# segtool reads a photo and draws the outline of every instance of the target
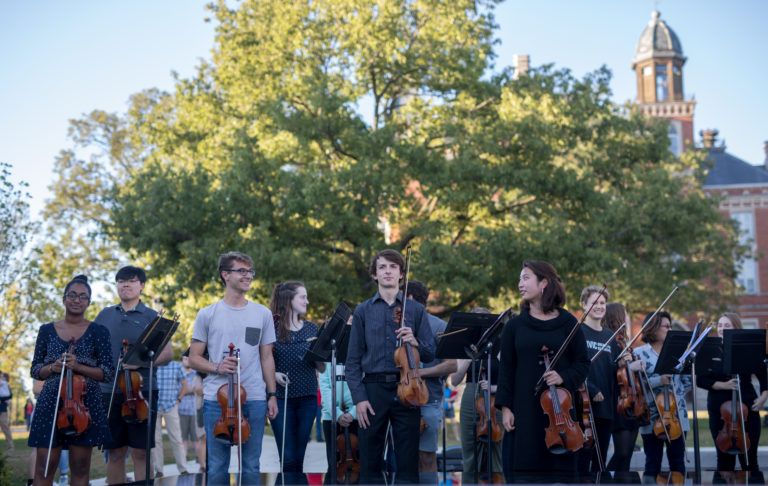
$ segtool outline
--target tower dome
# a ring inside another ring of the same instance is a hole
[[[637,63],[653,58],[655,59],[668,58],[677,59],[684,62],[686,59],[683,55],[681,44],[676,34],[660,17],[660,11],[653,11],[651,15],[651,19],[639,39],[633,61],[633,69]]]

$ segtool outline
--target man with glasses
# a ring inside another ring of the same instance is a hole
[[[260,484],[260,458],[265,421],[265,417],[274,418],[277,414],[275,371],[272,348],[276,338],[272,313],[267,307],[247,300],[246,296],[254,276],[253,261],[249,256],[238,252],[230,252],[220,256],[218,264],[218,274],[225,288],[223,299],[200,310],[195,321],[189,353],[189,364],[192,369],[208,374],[203,382],[204,394],[203,413],[206,433],[208,484],[230,484],[228,472],[230,461],[231,446],[216,439],[214,432],[214,424],[222,415],[222,409],[217,400],[217,392],[220,386],[228,383],[228,377],[236,373],[238,360],[234,357],[229,357],[229,343],[239,350],[240,361],[240,384],[245,390],[247,397],[241,415],[249,421],[250,437],[242,445],[242,484]],[[203,357],[207,346],[208,357]]]
[[[147,426],[152,430],[150,448],[154,446],[154,430],[157,412],[158,388],[155,376],[149,421],[132,424],[124,422],[121,415],[121,406],[125,398],[119,388],[115,386],[115,396],[112,398],[113,382],[100,383],[106,409],[112,401],[112,408],[109,420],[111,441],[103,446],[108,451],[107,484],[119,484],[127,482],[126,473],[126,455],[130,446],[130,455],[133,461],[135,481],[145,481]],[[124,266],[116,274],[117,289],[120,303],[103,309],[94,320],[105,326],[110,331],[113,361],[116,367],[123,347],[123,339],[133,346],[144,330],[157,316],[157,312],[146,306],[141,300],[141,294],[146,282],[146,275],[143,269],[133,266]],[[149,369],[126,365],[123,369],[138,370],[143,377],[142,394],[148,400],[149,380]],[[173,356],[171,346],[166,346],[160,353],[155,361],[156,367],[170,362]],[[122,369],[116,371],[116,378],[119,373]]]

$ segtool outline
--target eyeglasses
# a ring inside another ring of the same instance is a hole
[[[76,301],[87,302],[90,300],[90,296],[87,294],[77,294],[73,292],[72,292],[65,294],[65,298],[70,301]]]
[[[240,274],[242,276],[250,275],[252,277],[256,276],[255,275],[255,270],[251,269],[242,268],[234,269],[230,268],[228,269],[224,269],[224,271],[232,272],[236,272]]]
[[[125,284],[128,283],[135,283],[139,282],[139,279],[135,277],[134,278],[126,279],[117,279],[116,283],[119,285]]]

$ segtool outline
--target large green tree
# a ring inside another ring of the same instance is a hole
[[[135,96],[127,114],[107,117],[93,128],[116,126],[123,132],[107,142],[106,175],[85,178],[99,180],[96,218],[102,235],[149,268],[168,304],[190,312],[215,298],[217,254],[234,248],[250,254],[256,262],[255,298],[265,301],[276,281],[301,278],[308,284],[316,318],[325,315],[341,297],[355,304],[375,291],[367,270],[370,257],[383,247],[415,246],[412,276],[432,286],[442,315],[474,304],[513,305],[521,263],[529,258],[550,260],[561,272],[572,303],[583,285],[606,281],[616,297],[639,311],[655,307],[676,283],[687,282],[673,310],[711,312],[733,296],[734,259],[742,255],[733,224],[717,214],[717,201],[703,195],[704,158],[693,150],[678,159],[669,152],[665,124],[610,101],[610,74],[603,68],[581,79],[544,67],[513,81],[509,70],[493,70],[493,1],[404,1],[322,0],[285,2],[241,1],[234,9],[222,1],[212,7],[219,25],[211,62],[203,62],[192,79],[178,79],[175,93],[144,92]]]

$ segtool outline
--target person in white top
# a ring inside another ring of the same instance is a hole
[[[247,300],[246,296],[254,276],[253,261],[249,256],[239,252],[230,252],[220,256],[218,264],[219,276],[225,287],[225,293],[223,299],[199,311],[195,320],[189,355],[189,363],[192,369],[208,374],[203,382],[204,390],[203,414],[206,433],[208,484],[230,484],[228,471],[231,449],[230,445],[217,440],[214,431],[215,422],[222,416],[222,408],[217,399],[217,391],[237,371],[237,358],[228,356],[230,342],[240,352],[240,385],[244,388],[247,397],[242,409],[242,416],[248,420],[251,435],[242,445],[242,460],[241,467],[243,484],[260,484],[260,458],[265,417],[274,418],[277,413],[275,370],[272,349],[276,337],[272,314],[267,307]],[[208,357],[202,356],[207,347]]]

